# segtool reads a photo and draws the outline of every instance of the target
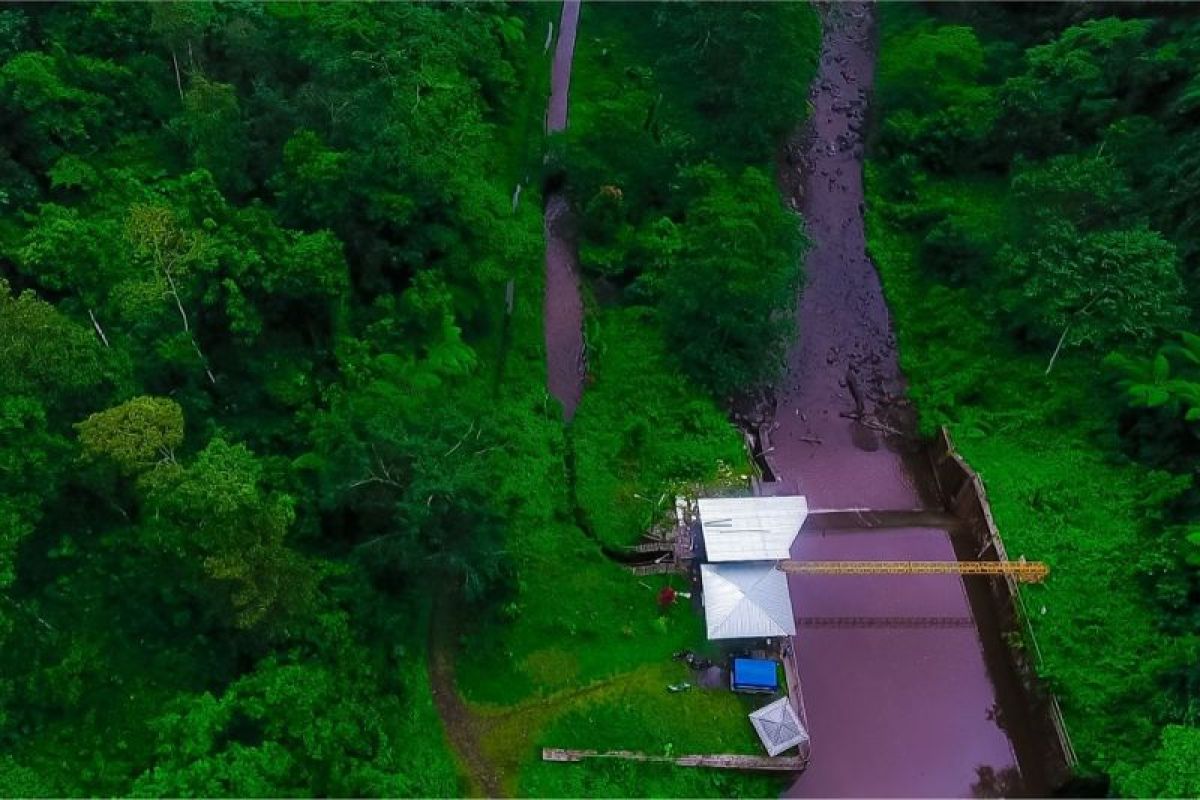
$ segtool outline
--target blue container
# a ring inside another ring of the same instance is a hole
[[[776,661],[771,660],[740,658],[734,658],[731,676],[731,689],[736,692],[755,693],[774,693],[778,688]]]

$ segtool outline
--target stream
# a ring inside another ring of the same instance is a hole
[[[551,191],[546,197],[544,223],[546,241],[544,311],[544,332],[547,368],[547,390],[562,405],[564,420],[570,423],[581,397],[586,369],[583,335],[583,314],[576,238],[574,234],[574,220],[564,191]],[[575,41],[580,9],[580,0],[564,0],[551,73],[551,91],[546,114],[547,133],[562,132],[567,126],[569,89]]]
[[[1011,796],[1045,791],[1036,778],[1021,774],[1019,754],[1029,747],[998,632],[984,600],[972,601],[961,577],[950,575],[861,577],[812,575],[789,578],[798,627],[795,645],[813,744],[811,766],[786,790],[789,797],[884,796]],[[875,59],[870,5],[834,4],[823,8],[824,38],[819,69],[811,95],[814,111],[807,132],[789,145],[790,156],[781,166],[781,181],[803,213],[812,243],[806,259],[806,283],[797,309],[799,338],[788,355],[786,376],[777,388],[772,466],[777,472],[776,493],[804,493],[813,508],[918,509],[936,504],[906,399],[890,318],[876,271],[865,250],[862,136]],[[954,544],[946,529],[915,527],[860,531],[802,531],[793,550],[793,558],[821,560],[955,560]],[[930,620],[961,620],[959,625],[928,625]]]

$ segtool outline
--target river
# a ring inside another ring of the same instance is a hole
[[[813,744],[811,765],[785,793],[792,797],[881,796],[993,796],[1025,792],[1015,748],[1003,725],[1010,700],[995,687],[1005,685],[998,633],[974,615],[963,580],[956,576],[815,576],[790,577],[798,628],[795,645]],[[783,492],[799,490],[814,508],[914,509],[930,506],[926,480],[909,437],[886,434],[889,429],[912,432],[889,314],[877,274],[866,253],[863,211],[862,136],[875,59],[870,6],[836,4],[823,10],[825,31],[818,75],[811,94],[814,109],[809,132],[796,141],[783,183],[794,187],[813,243],[806,260],[806,282],[797,308],[799,337],[788,356],[786,378],[777,389],[773,460]],[[821,560],[954,560],[955,551],[947,531],[935,528],[892,528],[872,531],[802,532],[792,552],[795,558]]]

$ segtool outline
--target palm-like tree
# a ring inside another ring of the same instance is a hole
[[[1179,332],[1176,340],[1163,345],[1151,359],[1134,357],[1118,353],[1110,354],[1104,362],[1118,373],[1117,384],[1125,394],[1127,403],[1133,408],[1162,408],[1173,415],[1181,414],[1187,423],[1200,422],[1200,336],[1186,332]]]

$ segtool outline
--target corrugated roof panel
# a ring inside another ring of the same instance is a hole
[[[716,562],[788,559],[790,549],[808,514],[807,498],[800,496],[780,496],[776,497],[700,498],[698,504],[705,549],[709,561]]]
[[[768,563],[733,563],[729,564],[702,564],[701,572],[708,639],[754,638],[795,635],[795,623],[786,575]]]

